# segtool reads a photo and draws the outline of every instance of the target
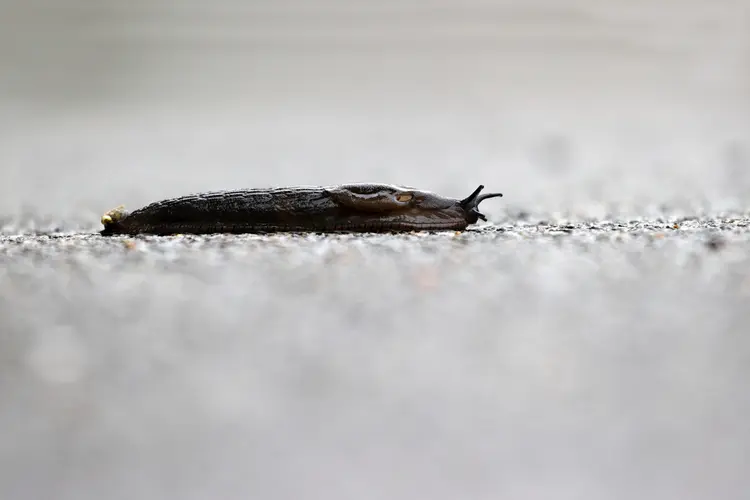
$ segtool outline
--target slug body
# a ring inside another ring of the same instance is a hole
[[[462,200],[443,197],[427,191],[385,184],[346,184],[327,187],[298,187],[220,191],[188,195],[156,202],[131,212],[119,207],[106,213],[102,218],[102,235],[135,234],[153,234],[158,235],[181,234],[300,232],[385,232],[462,230],[481,219],[487,220],[477,209],[483,199],[502,196],[498,193],[479,195],[484,186],[480,186],[470,195]]]

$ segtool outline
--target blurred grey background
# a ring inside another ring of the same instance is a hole
[[[746,0],[679,0],[380,1],[0,0],[0,499],[433,499],[746,499],[750,490],[750,399],[747,385],[750,272],[747,213],[750,201],[750,7]],[[96,231],[101,213],[121,203],[132,208],[159,198],[210,189],[354,181],[400,182],[458,197],[483,184],[506,195],[482,206],[499,231],[434,236],[181,238],[110,240],[85,236],[33,236],[34,229]],[[723,244],[703,245],[720,230]]]
[[[0,25],[0,190],[0,211],[13,214],[24,210],[93,222],[114,203],[132,206],[189,190],[287,184],[320,184],[370,180],[417,185],[459,196],[480,182],[506,193],[506,206],[592,212],[602,203],[619,206],[692,201],[703,206],[734,208],[747,202],[750,120],[750,11],[747,0],[633,2],[592,0],[511,2],[507,1],[230,1],[22,1],[4,2]],[[490,216],[500,216],[502,207],[487,204]]]

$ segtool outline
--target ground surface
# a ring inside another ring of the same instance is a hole
[[[6,402],[0,420],[4,432],[0,478],[7,498],[21,498],[28,489],[60,498],[204,498],[217,491],[227,498],[256,495],[290,499],[306,487],[332,498],[467,498],[629,497],[635,490],[645,498],[740,498],[747,479],[750,398],[744,389],[750,352],[747,326],[750,322],[750,218],[731,217],[565,223],[514,221],[459,233],[349,236],[300,235],[106,238],[84,233],[21,234],[9,224],[0,240],[0,314],[4,319],[0,389]],[[45,481],[33,487],[24,479],[30,468],[40,471]]]

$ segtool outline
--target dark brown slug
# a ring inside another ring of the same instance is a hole
[[[485,216],[478,211],[478,205],[485,199],[502,196],[502,192],[479,195],[485,186],[480,185],[472,194],[462,200],[443,197],[427,191],[385,184],[348,184],[328,187],[296,187],[261,189],[246,189],[193,194],[156,202],[129,213],[120,207],[106,213],[101,220],[104,227],[100,235],[116,235],[153,234],[158,235],[181,234],[300,232],[393,232],[462,230],[481,219],[486,221]]]

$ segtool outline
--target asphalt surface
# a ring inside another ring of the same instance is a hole
[[[462,233],[383,235],[312,235],[129,237],[104,238],[89,232],[34,232],[6,222],[0,241],[0,314],[3,320],[0,372],[3,498],[109,499],[154,498],[500,498],[742,498],[750,483],[747,474],[750,398],[746,387],[750,284],[750,218],[739,216],[552,223],[526,214],[524,219],[484,225]]]

